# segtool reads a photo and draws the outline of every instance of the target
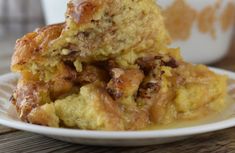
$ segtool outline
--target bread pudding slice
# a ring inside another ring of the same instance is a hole
[[[53,74],[56,69],[58,63],[66,61],[70,61],[74,63],[79,71],[80,66],[82,62],[89,63],[96,61],[101,61],[118,57],[124,54],[130,53],[137,54],[149,52],[160,52],[164,48],[165,48],[170,39],[168,34],[165,29],[163,19],[159,9],[153,0],[140,1],[136,0],[132,1],[128,0],[123,0],[122,2],[115,0],[72,0],[68,3],[68,7],[66,15],[66,23],[64,24],[54,25],[40,29],[35,32],[29,34],[17,41],[15,52],[13,56],[12,69],[15,71],[20,71],[26,67],[35,73],[39,73],[42,80],[53,78]],[[133,62],[129,64],[133,64],[134,58],[131,62]],[[26,56],[30,56],[30,58],[26,58]],[[44,68],[44,72],[40,70]]]
[[[26,35],[17,41],[14,54],[12,58],[12,71],[21,73],[21,77],[10,101],[15,105],[20,119],[29,123],[55,127],[64,127],[95,130],[137,130],[144,129],[152,125],[166,124],[182,120],[196,119],[222,110],[225,105],[226,87],[226,77],[211,72],[207,67],[200,65],[193,65],[186,62],[181,57],[178,49],[167,48],[170,41],[168,33],[165,28],[163,18],[160,11],[154,0],[71,0],[68,4],[65,23],[44,27]]]

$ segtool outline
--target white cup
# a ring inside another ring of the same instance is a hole
[[[215,37],[214,37],[209,33],[204,33],[200,32],[196,18],[191,28],[191,33],[188,39],[184,40],[173,40],[172,47],[180,47],[183,56],[186,60],[193,63],[198,63],[207,64],[212,63],[224,57],[228,51],[232,37],[233,29],[234,29],[231,25],[226,31],[222,30],[221,25],[219,18],[223,12],[230,2],[234,2],[235,0],[186,0],[187,5],[194,9],[198,13],[204,9],[209,6],[215,6],[219,1],[221,2],[220,7],[216,8],[216,17],[214,25]],[[65,17],[66,6],[67,0],[42,0],[45,13],[46,19],[47,24],[51,24],[65,21]],[[159,5],[161,6],[163,11],[173,4],[176,0],[158,0]]]
[[[42,0],[42,5],[44,12],[45,17],[46,19],[46,23],[47,25],[57,23],[64,22],[65,20],[65,14],[67,5],[67,1],[69,0]]]
[[[191,33],[189,37],[185,40],[181,39],[173,39],[172,47],[180,47],[183,57],[188,61],[195,63],[200,63],[207,64],[212,63],[219,60],[224,57],[227,53],[229,49],[232,38],[234,28],[234,24],[232,24],[225,30],[224,31],[221,25],[221,20],[222,15],[226,10],[226,9],[232,2],[235,8],[235,0],[186,0],[187,7],[190,7],[197,14],[195,18],[190,31]],[[215,9],[215,15],[214,24],[212,24],[214,28],[214,36],[209,32],[206,33],[199,30],[199,14],[203,14],[202,11],[208,12],[208,7]],[[162,8],[164,13],[169,7],[174,5],[177,0],[158,0],[158,2]],[[187,11],[181,11],[182,18],[184,17],[183,13],[187,14]],[[182,4],[182,0],[178,0],[178,2]],[[234,16],[235,18],[235,13]]]

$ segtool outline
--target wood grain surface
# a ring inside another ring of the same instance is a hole
[[[0,153],[45,153],[49,152],[54,153],[113,153],[231,153],[235,152],[235,128],[232,128],[215,132],[195,136],[191,138],[185,140],[167,144],[151,146],[141,147],[124,147],[126,148],[119,147],[115,148],[107,147],[85,146],[84,145],[72,144],[59,141],[39,135],[21,131],[14,130],[6,127],[0,126]],[[233,39],[229,54],[222,60],[217,63],[210,65],[213,66],[223,68],[229,70],[235,71],[235,39]]]

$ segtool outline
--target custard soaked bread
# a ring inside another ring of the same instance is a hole
[[[19,116],[23,121],[35,124],[57,127],[65,127],[96,130],[138,130],[146,128],[151,125],[166,124],[179,120],[194,119],[222,110],[225,104],[224,100],[226,95],[226,77],[215,74],[202,65],[192,65],[183,61],[177,49],[168,48],[170,38],[164,26],[162,15],[154,0],[73,0],[68,3],[65,23],[44,27],[26,35],[17,41],[15,51],[12,60],[12,70],[20,73],[21,77],[13,94],[12,102],[16,107]]]

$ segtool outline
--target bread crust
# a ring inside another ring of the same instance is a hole
[[[21,38],[16,41],[15,49],[14,53],[12,57],[11,63],[11,67],[12,71],[16,71],[23,70],[23,68],[27,63],[30,60],[40,60],[40,57],[43,51],[45,51],[48,46],[50,43],[50,42],[59,37],[64,27],[64,23],[59,23],[61,24],[56,24],[47,26],[42,28],[37,29],[33,32],[27,34]]]
[[[105,2],[100,0],[72,0],[74,1],[70,1],[67,6],[67,17],[71,17],[77,24],[82,24],[89,23],[93,18],[94,14],[102,7]]]

